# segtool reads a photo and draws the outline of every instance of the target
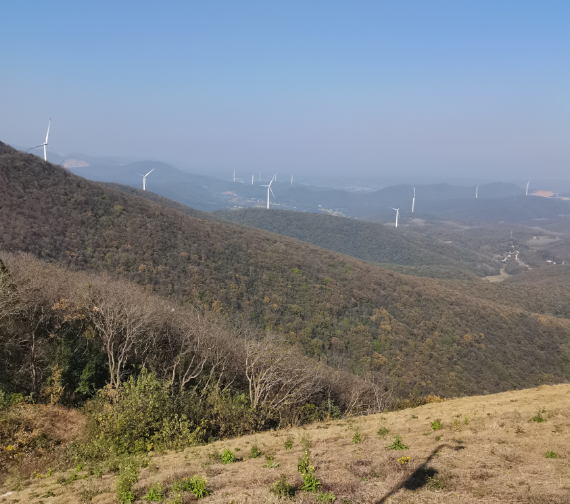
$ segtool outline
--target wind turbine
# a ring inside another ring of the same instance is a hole
[[[263,185],[260,187],[267,187],[267,209],[269,209],[269,202],[270,204],[269,198],[270,198],[269,194],[270,190],[274,197],[275,199],[275,196],[271,188],[271,185],[274,179],[273,177],[268,185]]]
[[[254,176],[252,173],[252,186],[254,183]]]
[[[476,189],[476,199],[478,199],[478,187],[480,186],[477,186]]]
[[[293,176],[292,174],[291,181],[291,186],[293,183]]]
[[[414,194],[412,204],[412,213],[414,212],[415,200],[415,187],[412,189],[414,190]]]
[[[391,208],[397,212],[396,215],[395,227],[396,227],[397,229],[398,225],[399,209],[393,208]]]
[[[526,187],[526,196],[528,196],[528,192],[530,181],[528,181]]]
[[[47,156],[46,147],[48,144],[48,139],[50,126],[51,122],[51,118],[50,118],[48,123],[48,127],[46,137],[45,142],[37,146],[30,148],[27,152],[38,147],[42,147],[43,145],[44,155],[44,161],[47,161]]]
[[[147,190],[146,189],[146,177],[156,168],[154,168],[145,175],[139,174],[137,173],[138,175],[143,177],[143,191]]]

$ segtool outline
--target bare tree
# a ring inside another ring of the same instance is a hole
[[[166,307],[165,318],[161,325],[162,331],[156,336],[149,362],[150,367],[156,370],[173,385],[177,383],[181,390],[191,382],[195,382],[200,378],[204,378],[201,383],[202,390],[206,389],[214,379],[218,385],[225,383],[224,389],[231,384],[234,378],[233,373],[229,373],[231,366],[233,342],[234,338],[229,335],[227,329],[210,314],[200,314],[197,310]]]
[[[302,356],[297,350],[287,347],[279,335],[271,335],[258,339],[251,336],[244,341],[245,353],[245,374],[248,384],[250,401],[253,408],[261,408],[276,410],[288,405],[306,403],[320,392],[321,388],[322,366]]]
[[[121,373],[129,361],[135,356],[140,359],[144,358],[152,340],[153,332],[156,328],[155,322],[157,317],[156,303],[152,302],[150,295],[137,286],[127,282],[118,280],[113,280],[106,276],[101,276],[93,279],[93,283],[87,286],[85,293],[85,303],[89,320],[95,329],[107,354],[110,377],[110,386],[117,387],[121,382]]]

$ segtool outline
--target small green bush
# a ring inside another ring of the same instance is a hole
[[[221,462],[224,464],[230,464],[236,462],[236,458],[233,452],[227,448],[223,450],[221,457]]]
[[[316,500],[322,502],[335,502],[336,498],[335,494],[331,491],[332,492],[323,492],[319,493],[316,497]]]
[[[262,452],[261,452],[256,444],[255,444],[251,447],[250,451],[249,458],[259,458],[262,454]]]
[[[382,427],[378,430],[377,434],[381,436],[384,436],[388,434],[389,432],[388,428]]]
[[[207,481],[205,477],[196,476],[196,475],[189,479],[185,478],[181,480],[177,480],[173,482],[171,489],[173,493],[180,493],[185,491],[189,491],[194,494],[197,498],[201,498],[211,494],[207,488]]]
[[[190,492],[194,494],[198,499],[210,495],[210,492],[207,487],[207,479],[204,477],[194,475],[189,481],[189,488]]]
[[[303,475],[303,483],[300,488],[303,492],[314,492],[314,493],[318,492],[321,486],[321,482],[317,479],[312,471]]]
[[[387,449],[392,450],[404,450],[408,448],[408,447],[403,444],[399,436],[396,436],[393,441],[387,448]]]
[[[318,492],[321,485],[321,482],[316,478],[314,474],[315,468],[311,465],[310,458],[310,453],[307,448],[304,453],[299,462],[298,467],[298,472],[302,475],[303,479],[303,483],[300,488],[302,491],[309,492]]]
[[[274,494],[280,498],[284,498],[293,497],[295,494],[295,487],[288,483],[286,475],[283,474],[270,488],[270,492]]]
[[[152,484],[145,498],[147,502],[163,502],[165,499],[165,492],[162,483]]]
[[[438,419],[431,423],[431,427],[433,431],[439,430],[442,429],[442,425],[441,420]]]
[[[546,422],[546,419],[541,415],[546,411],[544,410],[539,410],[535,416],[531,418],[532,423],[533,422],[540,423]]]
[[[292,449],[293,447],[293,440],[290,438],[288,438],[285,442],[285,449],[288,450]]]
[[[357,428],[354,432],[353,436],[352,441],[354,444],[359,444],[362,440],[362,436],[359,428]]]
[[[545,455],[546,458],[551,458],[553,459],[558,458],[558,454],[556,452],[552,451],[547,451]]]

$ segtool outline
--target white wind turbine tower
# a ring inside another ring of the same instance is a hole
[[[44,161],[47,161],[47,156],[46,147],[48,144],[48,139],[51,121],[51,118],[50,118],[48,123],[48,127],[45,142],[37,146],[33,147],[27,150],[29,151],[38,147],[42,147],[43,145],[44,155]]]
[[[526,187],[526,196],[528,196],[528,192],[530,181],[528,181]]]
[[[269,194],[270,190],[274,197],[275,199],[275,196],[271,188],[271,185],[274,179],[273,177],[268,185],[263,185],[260,187],[267,187],[267,209],[269,209],[270,200],[268,199],[270,198]]]
[[[145,175],[140,174],[136,173],[140,176],[143,177],[143,191],[147,190],[146,189],[146,177],[156,168],[154,168]]]
[[[414,212],[415,202],[415,187],[413,188],[414,192],[412,203],[412,213]]]
[[[476,189],[476,199],[478,199],[478,187],[480,186],[477,186]]]
[[[395,227],[396,227],[397,229],[398,225],[399,209],[393,208],[391,208],[397,212],[396,215]]]

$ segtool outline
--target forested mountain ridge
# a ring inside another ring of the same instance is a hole
[[[239,317],[255,326],[279,331],[311,356],[362,374],[369,369],[381,370],[395,379],[399,392],[434,393],[452,395],[508,389],[567,379],[570,369],[568,360],[569,322],[549,315],[528,313],[517,306],[492,302],[463,292],[463,283],[418,278],[392,273],[367,263],[283,236],[229,224],[198,219],[150,201],[81,178],[30,155],[20,154],[0,145],[0,248],[12,252],[27,251],[42,259],[74,269],[109,271],[134,281],[157,293],[234,317]]]
[[[413,267],[407,270],[410,274],[440,278],[465,278],[469,276],[467,272],[480,276],[485,276],[498,273],[498,267],[492,257],[474,253],[468,249],[460,248],[376,223],[327,215],[278,210],[254,209],[243,209],[230,211],[216,211],[215,215],[234,222],[255,227],[291,237],[361,259],[379,264],[393,264]]]

